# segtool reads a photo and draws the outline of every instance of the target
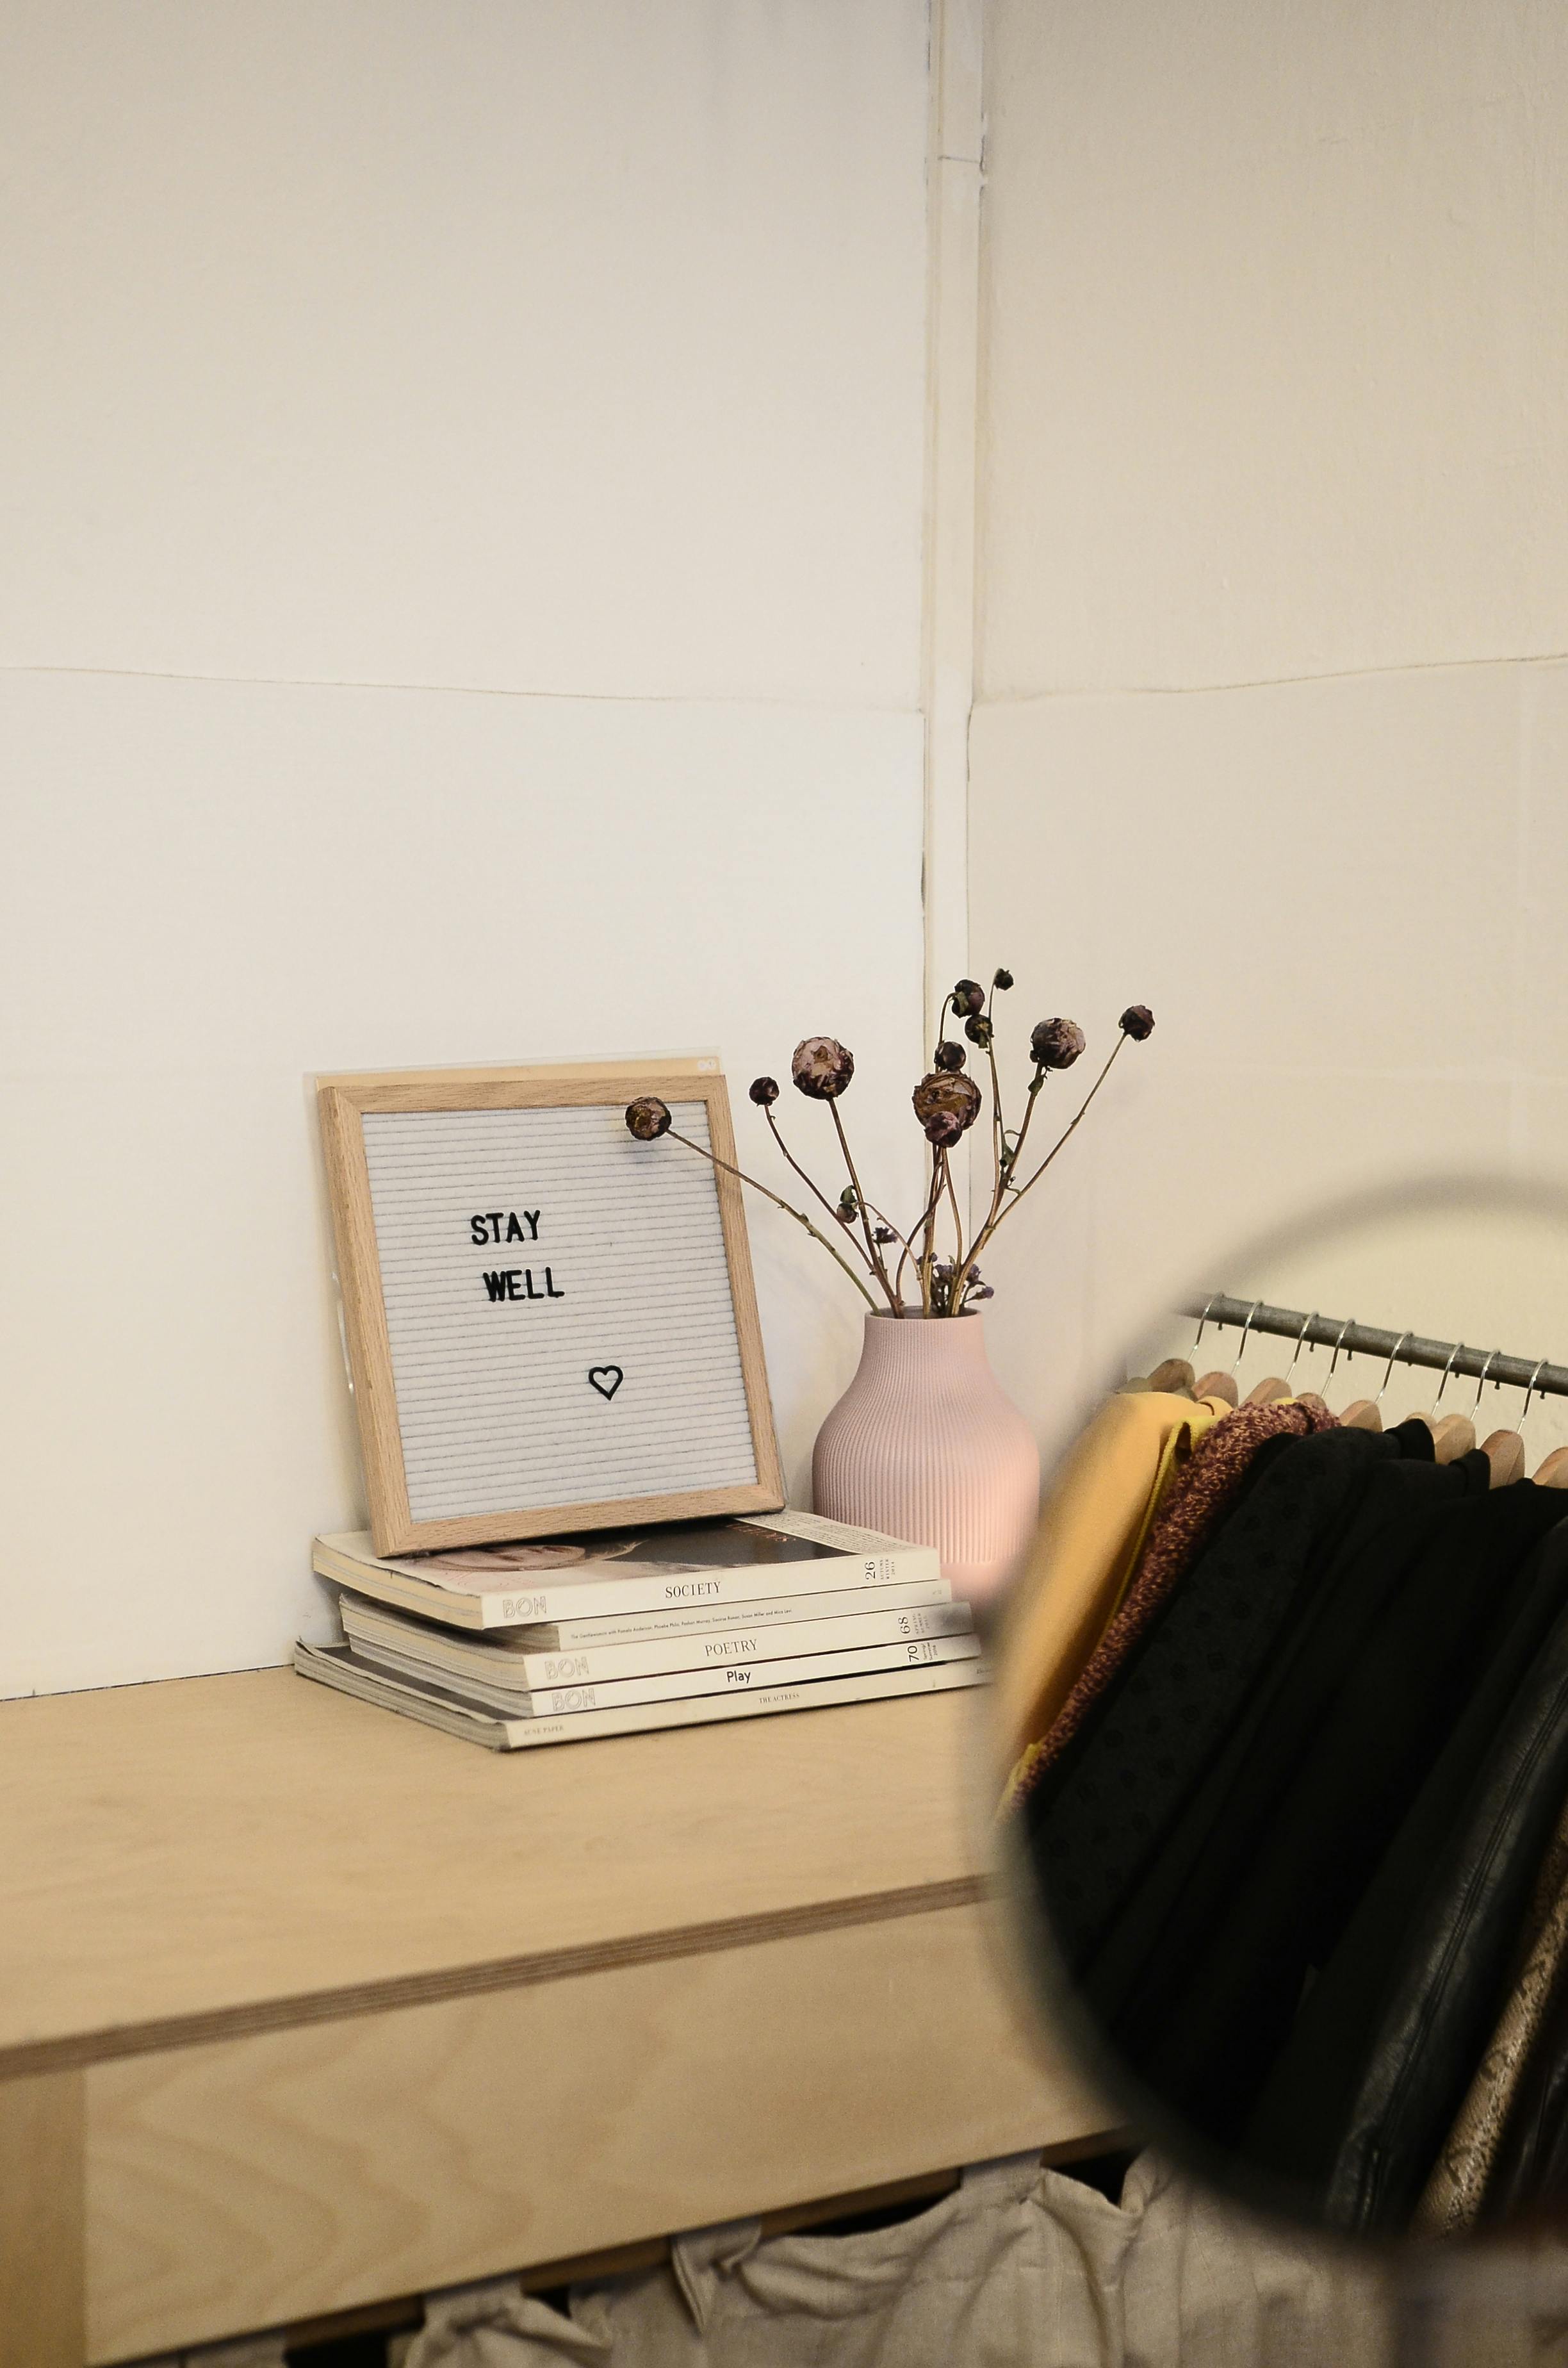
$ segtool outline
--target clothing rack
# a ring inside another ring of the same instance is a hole
[[[1465,1376],[1540,1395],[1568,1395],[1568,1366],[1420,1336],[1276,1306],[1220,1292],[1180,1311],[1203,1326],[1230,1326],[1288,1339],[1295,1346],[1325,1346],[1347,1356],[1363,1355],[1439,1371],[1451,1377]]]

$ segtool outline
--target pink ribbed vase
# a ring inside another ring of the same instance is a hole
[[[851,1383],[819,1430],[813,1455],[814,1509],[833,1519],[937,1548],[944,1574],[967,1599],[984,1599],[1004,1584],[1032,1535],[1038,1519],[1040,1473],[1039,1451],[1029,1427],[997,1383],[988,1360],[981,1313],[952,1318],[867,1315],[862,1357]]]

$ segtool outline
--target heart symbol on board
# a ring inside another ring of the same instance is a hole
[[[624,1379],[622,1370],[614,1364],[590,1368],[587,1377],[591,1386],[608,1400],[611,1400]]]

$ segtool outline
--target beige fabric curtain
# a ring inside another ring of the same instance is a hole
[[[573,2290],[569,2320],[507,2283],[434,2300],[406,2354],[406,2368],[1387,2368],[1392,2354],[1377,2273],[1286,2239],[1200,2196],[1147,2155],[1130,2170],[1120,2204],[1027,2157],[971,2170],[957,2192],[910,2221],[869,2235],[760,2239],[756,2223],[738,2224],[678,2239],[669,2269]]]

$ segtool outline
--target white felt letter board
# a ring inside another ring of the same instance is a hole
[[[738,1184],[681,1144],[634,1141],[622,1121],[627,1100],[652,1092],[669,1103],[677,1132],[734,1159],[723,1079],[693,1067],[653,1076],[550,1070],[324,1080],[318,1088],[371,1523],[378,1552],[392,1553],[653,1520],[775,1508],[782,1500]]]

